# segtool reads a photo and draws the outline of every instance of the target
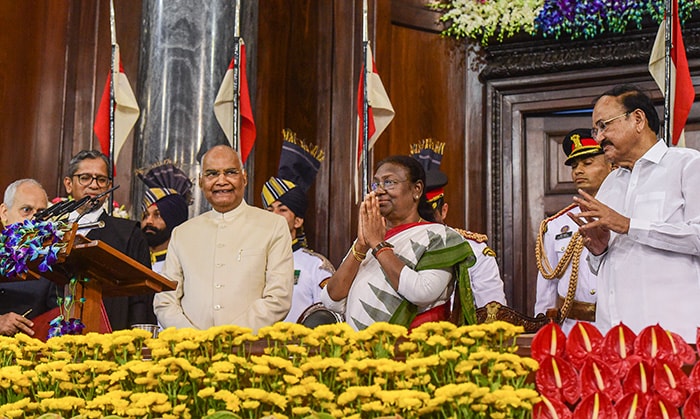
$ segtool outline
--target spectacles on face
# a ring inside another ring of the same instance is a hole
[[[230,169],[216,170],[207,170],[203,173],[203,177],[207,180],[214,180],[219,178],[219,176],[223,174],[227,178],[235,178],[243,172],[239,169],[235,168],[228,168]]]
[[[623,117],[627,117],[631,112],[627,111],[624,113],[616,116],[606,120],[598,121],[595,126],[591,131],[593,138],[597,138],[597,136],[607,129],[608,126],[613,122]]]
[[[405,182],[408,180],[399,180],[385,179],[385,180],[378,182],[374,182],[370,184],[370,187],[371,191],[375,191],[380,187],[384,190],[390,190],[395,188],[399,183]]]
[[[106,187],[110,183],[110,178],[106,176],[100,175],[94,175],[86,173],[76,174],[72,176],[77,178],[80,185],[84,186],[88,186],[94,181],[96,181],[97,185],[102,188]]]

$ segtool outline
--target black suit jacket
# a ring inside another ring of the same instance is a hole
[[[6,314],[12,312],[22,315],[30,309],[32,310],[26,317],[31,319],[45,312],[57,307],[57,303],[58,293],[56,284],[45,278],[41,278],[37,280],[31,280],[11,282],[0,282],[0,314]]]
[[[149,248],[145,236],[137,222],[125,219],[113,217],[103,213],[99,219],[105,223],[105,227],[98,229],[92,229],[87,236],[90,240],[100,240],[145,266],[151,268]],[[104,297],[103,299],[106,311],[113,330],[129,329],[131,325],[143,323],[156,324],[156,319],[153,309],[153,293],[128,297]]]

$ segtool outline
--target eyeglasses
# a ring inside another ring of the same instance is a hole
[[[208,170],[203,173],[203,177],[207,180],[214,180],[218,178],[222,174],[227,178],[233,178],[241,174],[243,172],[239,169],[235,168],[228,168],[230,169],[218,170]]]
[[[602,121],[598,121],[595,125],[595,127],[591,130],[591,134],[594,139],[606,129],[610,123],[623,117],[627,117],[631,112],[627,111],[624,113],[616,116]]]
[[[396,180],[386,179],[386,180],[378,182],[374,182],[370,184],[370,190],[375,191],[380,187],[385,190],[390,190],[396,187],[399,183],[405,182],[408,180]]]
[[[89,186],[94,180],[99,187],[105,187],[110,183],[110,178],[106,176],[100,175],[94,175],[86,173],[81,174],[74,174],[73,177],[77,177],[80,185],[85,186]]]

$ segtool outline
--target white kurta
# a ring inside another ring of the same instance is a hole
[[[573,233],[577,231],[578,227],[565,212],[547,222],[547,229],[543,237],[543,250],[550,265],[553,269],[559,263],[571,241]],[[547,310],[557,307],[557,297],[565,298],[568,292],[569,282],[572,271],[572,263],[570,263],[561,278],[547,279],[539,272],[537,278],[537,293],[534,311],[535,316],[540,313],[545,314]],[[589,268],[587,261],[588,251],[584,246],[579,261],[577,286],[574,296],[574,300],[589,303],[597,303],[597,277]],[[562,325],[562,329],[567,335],[578,320],[566,319]],[[580,213],[580,208],[576,206],[569,211],[575,214]]]
[[[335,271],[332,265],[324,256],[304,248],[300,248],[293,252],[295,275],[295,282],[293,290],[292,305],[290,310],[284,321],[289,322],[296,322],[305,309],[315,303],[320,302],[320,296],[323,286],[323,281],[332,276]]]
[[[598,287],[597,324],[604,333],[621,321],[637,333],[646,326],[659,323],[662,327],[680,334],[687,342],[695,342],[697,329],[700,324],[700,191],[700,152],[686,148],[669,148],[660,140],[629,170],[620,168],[612,172],[603,183],[596,198],[631,220],[628,234],[611,234],[607,252],[600,256],[590,258],[591,268],[598,271]]]
[[[155,312],[161,325],[165,327],[191,327],[203,330],[216,325],[232,324],[252,328],[255,333],[260,327],[272,325],[286,316],[291,305],[293,282],[293,261],[289,229],[283,217],[248,205],[243,201],[236,209],[226,213],[210,211],[185,222],[173,230],[167,253],[163,275],[178,283],[177,290],[157,293],[154,302]]]

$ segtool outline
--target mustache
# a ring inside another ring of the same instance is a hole
[[[156,234],[160,232],[161,230],[156,228],[152,226],[147,226],[142,229],[144,233],[149,233]]]
[[[608,140],[607,139],[603,140],[600,144],[601,147],[603,148],[607,145],[613,146],[612,145],[612,143]]]

